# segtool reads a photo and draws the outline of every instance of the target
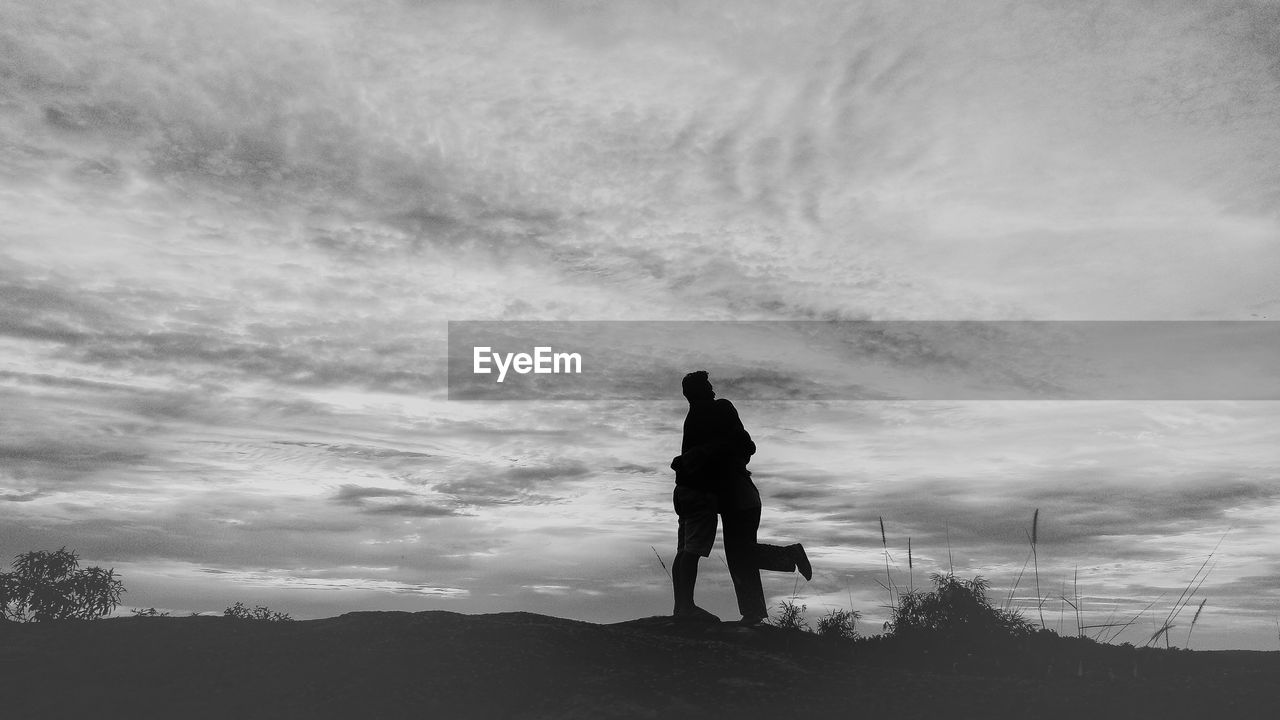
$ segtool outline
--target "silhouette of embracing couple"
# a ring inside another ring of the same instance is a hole
[[[754,626],[768,617],[759,570],[790,572],[799,570],[806,580],[811,579],[811,566],[801,545],[776,546],[756,542],[761,516],[761,499],[747,466],[756,448],[730,400],[716,398],[706,370],[686,374],[681,387],[690,407],[684,423],[681,454],[673,459],[671,467],[677,473],[673,501],[679,520],[676,557],[672,568],[675,602],[673,615],[676,619],[719,622],[719,618],[694,604],[694,595],[699,559],[709,556],[716,534],[718,515],[723,524],[724,549],[735,592],[742,625]]]

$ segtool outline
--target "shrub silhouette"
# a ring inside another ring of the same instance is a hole
[[[265,606],[260,606],[250,609],[240,602],[236,602],[234,605],[225,609],[223,615],[230,618],[243,620],[266,621],[280,622],[293,620],[287,613],[274,611]]]
[[[782,629],[798,631],[810,631],[809,625],[803,616],[808,605],[798,605],[792,600],[778,602],[779,616],[770,623],[774,626]]]
[[[916,590],[901,593],[891,621],[885,627],[893,636],[929,636],[944,639],[985,639],[1028,635],[1035,626],[1016,611],[1005,611],[992,607],[985,596],[990,583],[980,577],[966,580],[935,573],[931,577],[934,588],[928,592]]]
[[[13,564],[13,572],[0,574],[0,618],[21,622],[73,619],[97,619],[113,611],[119,604],[120,596],[125,590],[114,570],[104,570],[98,567],[80,569],[78,555],[64,547],[56,551],[32,551],[18,555]]]
[[[153,607],[150,607],[145,609],[139,608],[134,608],[130,611],[133,616],[138,617],[166,617],[171,614],[167,611],[160,611]]]
[[[843,639],[854,639],[858,637],[856,626],[857,621],[860,617],[860,612],[853,610],[833,609],[819,619],[816,628],[816,632],[819,636]]]

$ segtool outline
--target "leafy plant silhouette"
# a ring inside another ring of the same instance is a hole
[[[998,636],[1021,636],[1029,634],[1035,627],[1018,612],[1003,610],[991,606],[985,595],[990,583],[979,576],[966,581],[949,574],[934,573],[931,577],[934,588],[928,592],[917,590],[900,593],[892,618],[885,628],[894,635],[931,635],[949,639],[986,638]]]
[[[779,612],[777,617],[771,621],[772,625],[782,629],[800,631],[809,631],[809,626],[804,617],[808,605],[798,605],[792,600],[785,600],[778,603]]]
[[[21,622],[73,619],[97,619],[110,613],[119,605],[120,595],[126,591],[114,570],[104,570],[98,567],[80,568],[78,555],[64,547],[56,551],[32,551],[18,555],[13,564],[13,572],[0,574],[0,618]]]
[[[243,603],[237,601],[234,605],[225,609],[223,615],[230,618],[244,620],[280,622],[293,620],[289,614],[275,611],[265,606],[256,606],[252,609],[247,608]]]
[[[833,609],[817,621],[816,632],[819,636],[851,640],[859,636],[856,630],[856,624],[861,614],[856,610]]]

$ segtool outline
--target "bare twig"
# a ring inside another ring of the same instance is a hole
[[[671,574],[655,547],[651,545],[651,550],[653,551],[659,562],[662,568],[667,575],[670,580],[671,578]]]

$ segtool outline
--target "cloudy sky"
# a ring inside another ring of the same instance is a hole
[[[447,399],[447,322],[471,320],[1193,320],[1274,321],[1280,314],[1280,6],[1273,2],[662,2],[16,1],[0,7],[0,556],[66,546],[124,576],[127,606],[217,612],[236,601],[263,603],[305,619],[360,609],[526,610],[602,622],[670,612],[669,566],[674,544],[670,470],[685,407],[673,374],[670,398],[475,402]],[[766,577],[772,601],[797,593],[812,615],[851,604],[877,632],[887,598],[878,518],[884,517],[894,584],[923,586],[932,570],[987,577],[1001,603],[1026,560],[1032,513],[1040,509],[1038,557],[1046,625],[1074,632],[1059,596],[1081,597],[1088,623],[1137,621],[1118,639],[1142,644],[1211,554],[1192,646],[1277,649],[1280,611],[1280,402],[1253,400],[860,400],[841,393],[827,401],[779,402],[740,396],[736,405],[760,449],[752,465],[766,502],[762,537],[804,541],[816,566],[813,583]],[[728,389],[750,368],[755,386],[837,376],[855,362],[815,332],[780,349],[765,339],[727,343],[712,360],[671,348],[663,367],[705,367]],[[735,612],[720,548],[703,565],[698,600],[726,618]],[[933,350],[921,343],[898,348],[906,365]],[[1172,642],[1184,645],[1193,607],[1177,619]],[[1025,577],[1011,603],[1035,602]]]

